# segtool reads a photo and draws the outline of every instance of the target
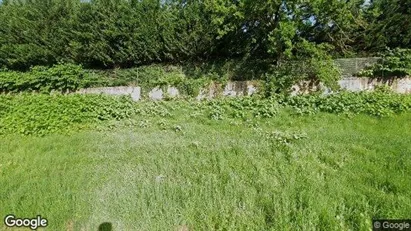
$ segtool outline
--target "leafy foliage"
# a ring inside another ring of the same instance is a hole
[[[0,121],[1,133],[14,133],[42,135],[49,133],[72,131],[84,127],[93,127],[102,121],[127,119],[131,121],[130,126],[147,126],[152,123],[148,121],[133,122],[134,115],[160,119],[159,127],[164,127],[168,120],[176,116],[175,111],[180,110],[185,110],[185,116],[202,120],[240,120],[248,123],[252,126],[256,126],[255,122],[261,119],[267,119],[275,117],[282,108],[292,108],[296,114],[312,114],[320,112],[343,114],[366,114],[379,117],[389,116],[393,114],[411,111],[411,96],[379,91],[378,92],[342,93],[324,96],[316,94],[312,95],[301,95],[292,97],[281,95],[277,95],[267,99],[258,97],[226,98],[207,101],[161,101],[134,103],[127,97],[114,97],[98,95],[79,95],[75,94],[65,95],[58,94],[50,95],[29,94],[11,95],[0,95]]]
[[[156,87],[163,87],[172,86],[177,88],[181,94],[191,96],[197,96],[201,88],[205,87],[212,79],[217,81],[221,80],[220,76],[212,76],[208,71],[204,71],[195,75],[191,73],[184,73],[182,66],[168,65],[148,65],[134,68],[122,69],[118,68],[113,70],[89,70],[87,78],[85,82],[88,86],[103,86],[107,87],[112,86],[122,86],[129,85],[142,87],[142,91],[148,91]]]
[[[19,95],[0,95],[0,109],[2,109],[0,115],[0,134],[5,133],[17,133],[27,135],[43,135],[48,133],[65,132],[74,131],[79,128],[91,126],[97,124],[102,121],[116,119],[116,120],[128,118],[137,112],[131,99],[123,97],[111,97],[99,95],[63,95],[59,94],[51,95],[27,94],[21,94]]]
[[[362,40],[361,44],[365,43],[366,47],[364,48],[376,51],[383,51],[387,47],[392,49],[399,48],[409,49],[411,45],[411,35],[409,22],[411,15],[411,0],[375,0],[370,3],[364,11],[366,21],[368,25],[366,25],[364,33],[357,41]]]
[[[320,83],[333,89],[337,89],[338,87],[337,81],[341,76],[340,70],[333,61],[331,56],[326,53],[327,47],[319,45],[314,45],[305,41],[300,44],[295,52],[294,58],[284,60],[280,62],[268,72],[265,75],[265,87],[264,85],[265,96],[270,96],[274,94],[289,94],[293,85],[301,83],[302,81],[306,81],[316,85]]]
[[[318,49],[323,49],[323,45],[331,47],[328,51],[335,55],[347,55],[354,51],[380,49],[382,45],[409,47],[409,39],[405,17],[401,13],[408,13],[407,0],[396,0],[400,6],[390,2],[391,7],[384,7],[385,0],[374,1],[367,8],[362,0],[344,2],[339,0],[287,1],[276,0],[272,1],[222,1],[218,0],[194,1],[170,0],[166,1],[150,0],[141,1],[109,0],[82,1],[76,0],[50,0],[46,2],[38,1],[4,1],[0,6],[0,66],[15,70],[26,70],[35,65],[52,65],[62,61],[80,64],[86,67],[105,68],[128,67],[157,63],[176,63],[188,61],[209,61],[218,58],[236,58],[269,60],[274,63],[292,58],[307,42]],[[374,34],[383,41],[377,45],[367,42],[368,34]],[[396,36],[388,42],[388,31]],[[386,28],[388,22],[391,26]]]
[[[46,92],[56,91],[63,92],[69,92],[77,90],[78,88],[87,86],[86,74],[80,65],[68,64],[58,64],[49,68],[40,66],[32,67],[29,72],[4,71],[0,71],[0,92],[6,93],[10,92],[14,93],[27,91]]]
[[[403,77],[411,75],[411,49],[400,49],[398,48],[393,50],[389,50],[382,54],[382,59],[376,64],[372,66],[361,71],[358,75],[368,77],[380,77],[384,78],[395,77]]]
[[[244,98],[236,98],[232,99],[228,98],[222,99],[217,100],[207,101],[201,105],[200,110],[205,112],[204,114],[208,114],[210,119],[216,120],[220,120],[228,118],[234,118],[246,120],[252,118],[269,118],[274,117],[278,112],[280,106],[276,103],[269,103],[262,99],[250,97],[246,97]]]
[[[290,106],[295,109],[298,114],[312,114],[317,112],[340,113],[348,113],[357,114],[362,113],[380,117],[392,115],[392,114],[406,112],[411,110],[411,97],[408,95],[404,95],[392,93],[380,92],[369,92],[351,93],[345,92],[326,96],[320,95],[301,95],[279,99],[282,103],[284,105]]]
[[[191,95],[197,93],[199,86],[205,83],[192,76],[204,71],[204,63],[214,65],[215,60],[237,60],[234,64],[224,64],[217,68],[209,67],[207,78],[212,80],[241,79],[266,79],[266,84],[269,94],[284,93],[295,83],[302,80],[320,81],[329,87],[336,87],[336,81],[339,74],[331,59],[335,57],[373,54],[386,48],[409,48],[410,37],[407,25],[411,0],[396,0],[391,2],[386,0],[370,1],[359,0],[343,2],[338,0],[288,1],[223,1],[217,0],[195,1],[170,0],[166,1],[150,0],[141,1],[111,0],[82,1],[76,0],[51,0],[46,2],[38,1],[4,1],[0,6],[0,67],[23,71],[35,66],[50,66],[60,63],[71,63],[80,64],[87,68],[108,69],[117,77],[101,78],[98,71],[94,71],[89,79],[90,85],[122,85],[132,82],[137,82],[142,86],[152,87],[156,82],[163,83],[175,82],[181,90]],[[407,61],[393,59],[389,55],[387,63],[362,74],[373,75],[378,73],[399,75],[409,73]],[[168,79],[151,77],[155,75],[164,75],[164,70],[144,67],[157,63],[165,64],[182,65],[188,80],[175,75]],[[186,63],[195,64],[202,63],[202,67],[187,67]],[[117,71],[124,68],[131,68],[126,71]],[[401,55],[409,56],[405,50]]]
[[[51,65],[60,61],[77,63],[89,67],[105,68],[122,67],[128,67],[156,62],[177,61],[195,58],[209,54],[213,46],[214,31],[208,14],[205,14],[203,5],[198,1],[183,2],[178,0],[174,1],[159,1],[155,0],[139,1],[128,1],[100,0],[90,1],[68,0],[51,0],[46,2],[38,1],[7,1],[0,5],[0,66],[5,66],[11,69],[25,70],[32,66],[39,65]]]

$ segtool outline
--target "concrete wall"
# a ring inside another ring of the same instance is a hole
[[[140,99],[141,95],[141,88],[139,87],[102,87],[100,88],[91,88],[81,89],[77,91],[77,93],[82,94],[98,94],[117,95],[129,95],[134,101],[138,101]]]
[[[180,95],[179,90],[175,87],[171,86],[167,86],[169,87],[166,87],[165,92],[163,92],[163,89],[159,87],[156,87],[149,92],[148,94],[148,98],[154,100],[161,100],[167,97],[170,98],[174,98],[179,96]]]
[[[350,91],[361,91],[374,90],[375,87],[385,85],[390,86],[390,87],[394,92],[406,94],[410,94],[411,92],[411,77],[403,78],[394,78],[387,80],[378,79],[364,78],[358,78],[352,77],[350,78],[345,78],[339,81],[339,86],[340,84],[341,88],[346,89]]]
[[[153,100],[162,100],[166,98],[173,98],[181,96],[178,89],[172,86],[169,86],[163,89],[164,88],[157,87],[148,92],[147,95],[141,95],[141,87],[115,87],[95,88],[81,89],[76,93],[85,94],[97,94],[120,95],[130,95],[133,100],[137,101],[144,97]],[[338,82],[341,88],[352,92],[373,90],[376,86],[389,85],[394,92],[406,94],[411,94],[411,77],[387,80],[363,78],[347,77],[349,78],[344,78]],[[258,92],[258,82],[246,81],[235,81],[233,82],[228,82],[223,89],[221,84],[213,84],[206,88],[202,89],[196,99],[200,100],[203,99],[210,99],[219,96],[228,97],[249,96]],[[324,88],[326,93],[330,91],[319,85],[313,85],[307,82],[303,82],[293,87],[293,94],[305,93],[320,88]]]

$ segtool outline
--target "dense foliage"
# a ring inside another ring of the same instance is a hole
[[[287,97],[283,95],[277,95],[270,98],[249,97],[239,98],[226,98],[207,101],[170,101],[133,103],[130,98],[120,97],[113,97],[98,95],[63,95],[59,94],[49,95],[29,94],[11,95],[0,95],[0,133],[13,133],[42,135],[50,133],[63,133],[86,127],[98,125],[100,121],[127,119],[130,126],[136,126],[145,127],[150,125],[149,120],[139,121],[134,121],[134,116],[139,115],[147,118],[156,118],[159,127],[164,128],[168,123],[163,119],[170,119],[176,116],[175,112],[183,110],[186,116],[204,121],[209,120],[221,120],[246,121],[251,126],[260,119],[275,117],[284,108],[291,108],[292,114],[298,115],[303,114],[311,114],[321,112],[342,114],[366,114],[379,117],[389,116],[393,114],[411,111],[411,96],[377,91],[378,92],[344,93],[329,95],[306,95],[291,97]],[[172,127],[171,128],[179,131],[182,127]]]
[[[137,85],[142,88],[144,92],[159,86],[160,87],[173,86],[178,88],[181,94],[193,96],[197,96],[200,90],[212,81],[221,82],[225,81],[230,77],[231,79],[236,78],[236,74],[230,74],[227,67],[234,71],[236,67],[229,67],[233,65],[204,65],[203,67],[166,65],[149,65],[126,69],[100,70],[89,70],[83,69],[81,65],[65,64],[58,64],[51,67],[39,66],[32,67],[29,71],[24,72],[5,70],[0,70],[0,93],[37,92],[43,93],[58,92],[65,93],[74,92],[80,88],[95,87],[132,86]]]
[[[397,49],[387,51],[382,53],[379,62],[363,70],[358,73],[359,76],[374,77],[382,78],[397,77],[405,77],[411,75],[411,49],[401,49],[397,48]]]
[[[365,8],[363,15],[362,29],[357,32],[366,34],[357,34],[358,36],[355,40],[356,43],[361,43],[360,47],[373,51],[383,51],[386,47],[393,48],[411,48],[411,26],[409,22],[411,18],[411,0],[373,0]]]
[[[0,71],[0,93],[13,93],[27,91],[41,92],[48,93],[52,91],[67,92],[74,91],[79,88],[88,86],[88,84],[85,72],[80,65],[58,64],[49,68],[42,66],[38,66],[31,68],[29,72],[8,71],[6,70]]]
[[[26,135],[34,134],[39,135],[56,132],[65,132],[74,131],[79,128],[99,123],[101,121],[113,119],[121,119],[130,117],[135,111],[134,105],[129,98],[119,97],[112,97],[97,95],[63,95],[59,94],[55,95],[25,94],[11,96],[9,95],[0,95],[0,133],[18,133]]]
[[[327,96],[313,95],[303,95],[292,97],[287,97],[282,100],[283,104],[290,106],[295,109],[297,113],[306,114],[319,112],[356,114],[361,113],[381,117],[392,115],[392,114],[406,112],[411,110],[411,97],[406,95],[391,93],[376,91],[378,92],[340,93]]]
[[[158,0],[129,1],[123,0],[51,0],[45,1],[33,0],[27,1],[5,0],[0,5],[0,66],[20,70],[29,68],[36,65],[52,65],[62,61],[71,62],[85,66],[103,68],[124,67],[161,62],[172,62],[208,60],[232,58],[257,59],[267,60],[275,64],[279,61],[294,59],[310,59],[316,50],[329,51],[334,56],[345,56],[357,53],[366,53],[382,51],[387,47],[410,48],[410,8],[411,0],[385,0],[367,1],[363,0],[347,1],[336,0],[324,1],[320,0],[304,1],[299,0],[245,1],[197,0],[193,1],[171,0],[162,1]]]

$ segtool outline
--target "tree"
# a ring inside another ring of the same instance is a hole
[[[367,48],[375,52],[382,51],[387,47],[392,48],[411,48],[411,0],[376,0],[371,2],[367,10],[367,19],[370,25],[368,30],[365,33],[364,39],[367,44]]]

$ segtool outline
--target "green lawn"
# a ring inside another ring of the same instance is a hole
[[[68,135],[48,135],[44,137],[10,135],[0,136],[0,216],[15,214],[20,217],[35,217],[38,213],[49,220],[48,230],[96,230],[102,222],[111,222],[114,230],[177,230],[186,227],[193,230],[371,230],[371,218],[410,218],[411,204],[411,113],[403,114],[380,119],[364,115],[357,115],[353,117],[320,113],[315,115],[294,116],[282,109],[275,118],[246,121],[238,119],[216,121],[189,117],[190,112],[181,109],[180,115],[162,121],[158,118],[136,118],[142,121],[134,126],[116,126],[110,129],[82,131]],[[305,134],[306,138],[291,140],[289,145],[282,145],[282,139]],[[283,132],[273,137],[266,134],[274,131]],[[6,229],[1,223],[0,230]]]

